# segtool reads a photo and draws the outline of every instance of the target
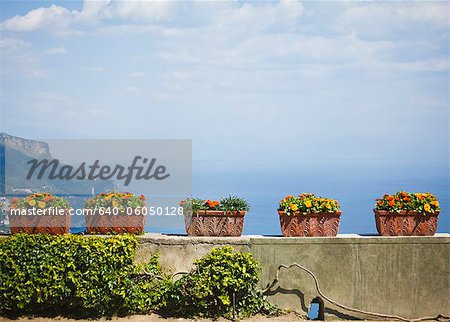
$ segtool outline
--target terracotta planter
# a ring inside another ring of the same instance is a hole
[[[65,234],[69,233],[71,217],[68,210],[64,210],[63,214],[50,214],[47,209],[42,215],[15,215],[12,208],[8,213],[11,234],[21,233],[34,234],[40,233],[45,234]]]
[[[223,236],[238,237],[242,235],[244,223],[244,217],[247,211],[228,213],[226,215],[224,211],[204,210],[194,213],[192,216],[186,215],[185,218],[186,231],[189,236]]]
[[[401,211],[398,213],[379,210],[374,210],[375,215],[376,227],[379,234],[383,236],[433,236],[436,232],[438,221],[439,211],[432,213],[428,213],[425,215],[415,211]]]
[[[336,236],[339,228],[340,215],[343,213],[340,211],[333,213],[320,213],[304,214],[297,212],[293,215],[287,215],[283,210],[278,210],[280,217],[281,230],[284,237],[308,237],[331,236]]]
[[[119,211],[114,215],[112,209],[110,214],[105,213],[101,214],[97,210],[90,214],[85,208],[84,216],[86,221],[86,226],[88,234],[97,234],[120,233],[132,233],[136,234],[143,233],[145,225],[145,221],[146,215],[143,215],[145,207],[138,208],[134,208],[132,212],[128,211]]]

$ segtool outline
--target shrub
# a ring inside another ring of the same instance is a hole
[[[260,264],[253,257],[251,253],[233,252],[232,247],[228,246],[214,249],[208,254],[195,262],[195,268],[190,274],[186,275],[176,282],[169,293],[165,310],[180,316],[188,316],[213,317],[224,316],[229,318],[233,316],[233,294],[235,302],[236,315],[244,317],[259,313],[267,314],[277,312],[276,308],[267,302],[258,288]]]
[[[34,235],[18,234],[0,240],[0,311],[1,315],[18,314],[36,314],[49,313],[82,316],[121,315],[147,311],[159,302],[160,295],[159,284],[154,278],[143,279],[137,276],[142,266],[133,266],[133,259],[137,243],[135,237],[125,235],[106,238],[71,235]],[[146,265],[147,270],[160,273],[156,258]]]
[[[42,315],[93,318],[103,316],[124,315],[157,311],[167,315],[188,317],[203,316],[222,316],[231,317],[233,313],[233,294],[235,300],[236,314],[244,317],[259,313],[274,313],[278,310],[266,301],[258,288],[260,264],[250,253],[233,252],[231,247],[216,248],[208,254],[195,262],[195,269],[175,282],[163,274],[156,255],[147,263],[137,265],[133,264],[137,240],[133,235],[121,235],[108,237],[69,235],[38,235],[17,234],[10,237],[0,239],[0,315],[5,316],[30,315]]]

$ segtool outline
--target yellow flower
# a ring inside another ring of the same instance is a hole
[[[46,205],[46,203],[42,201],[38,202],[38,207],[42,209],[44,209]]]
[[[29,200],[28,203],[30,206],[34,207],[36,204],[36,200],[32,199],[33,200]]]
[[[431,204],[432,204],[436,207],[439,207],[439,202],[437,201],[432,201]]]
[[[294,211],[297,211],[298,210],[298,206],[296,204],[292,203],[290,203],[290,209]]]
[[[113,199],[112,202],[113,207],[117,208],[119,206],[119,202],[117,200]]]
[[[431,208],[429,204],[425,204],[424,206],[424,210],[427,212],[429,212]]]
[[[330,203],[327,203],[326,206],[327,209],[330,210],[332,208]]]
[[[306,208],[307,207],[309,208],[312,207],[312,204],[310,200],[309,199],[305,201]]]

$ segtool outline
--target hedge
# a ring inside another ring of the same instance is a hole
[[[217,248],[196,262],[194,270],[176,281],[162,272],[157,256],[152,257],[148,263],[136,266],[133,261],[137,244],[136,237],[131,235],[120,235],[107,237],[71,235],[33,235],[19,234],[0,239],[0,316],[34,315],[45,316],[93,317],[155,312],[170,316],[181,316],[190,317],[199,316],[210,317],[223,316],[232,317],[233,295],[235,300],[236,316],[248,316],[258,313],[274,313],[278,310],[265,300],[258,288],[260,264],[248,253],[234,253],[231,247]]]

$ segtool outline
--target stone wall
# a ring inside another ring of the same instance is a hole
[[[278,265],[296,262],[311,270],[317,276],[322,291],[328,296],[347,306],[374,312],[393,314],[413,318],[443,314],[450,315],[450,234],[438,234],[433,237],[388,237],[348,235],[341,235],[335,238],[293,238],[250,236],[245,236],[238,238],[220,238],[173,236],[154,234],[146,234],[139,237],[140,245],[137,252],[137,261],[144,261],[155,253],[159,253],[162,265],[172,272],[191,270],[193,261],[217,246],[231,245],[239,250],[252,252],[262,265],[262,288],[273,281]],[[279,282],[269,291],[269,300],[284,308],[306,313],[312,300],[318,296],[313,279],[305,272],[297,268],[281,270]],[[340,309],[325,301],[324,308],[325,317],[349,319],[370,317]]]

